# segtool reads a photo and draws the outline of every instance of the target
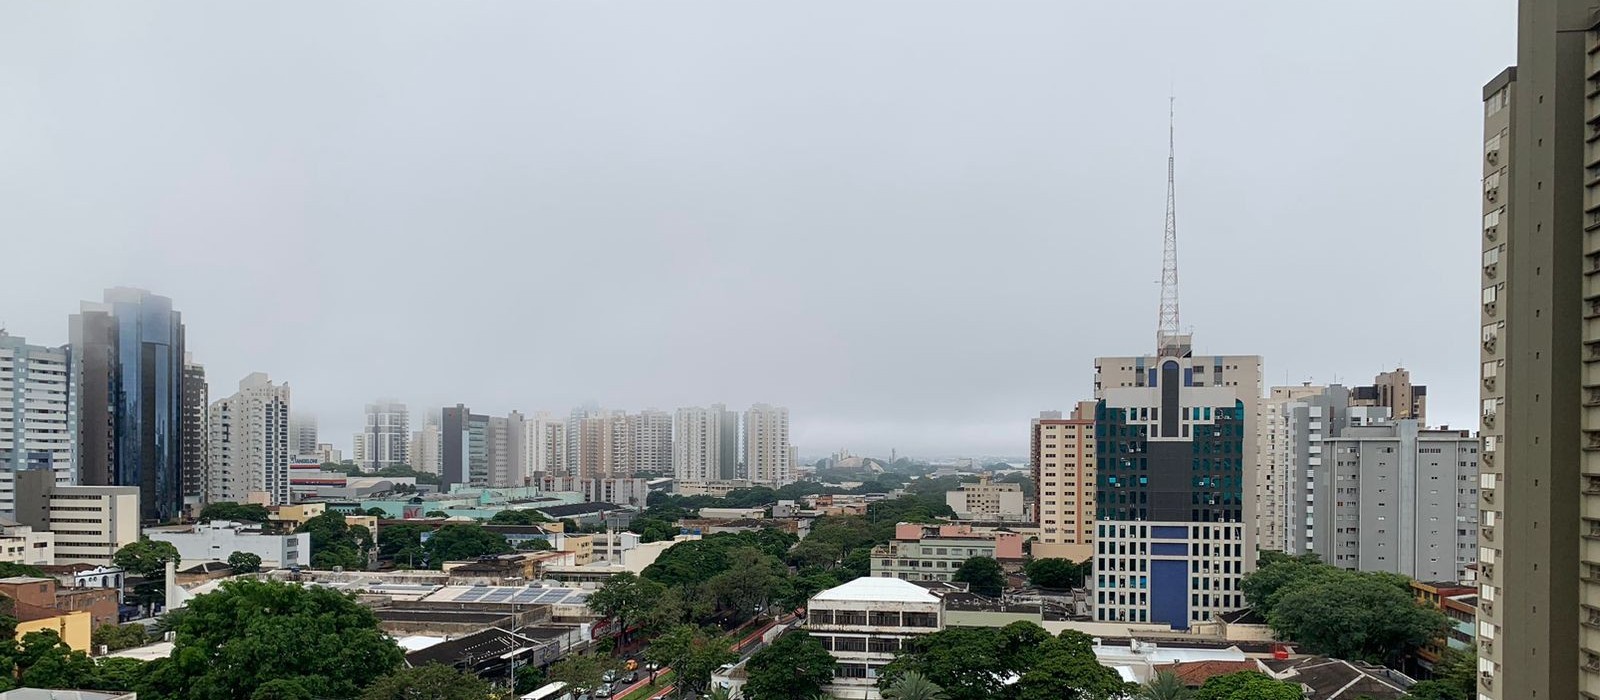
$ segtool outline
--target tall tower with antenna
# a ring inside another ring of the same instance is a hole
[[[1191,353],[1190,337],[1180,332],[1176,225],[1175,216],[1175,98],[1169,97],[1169,150],[1160,306],[1158,325],[1157,356],[1187,356]]]

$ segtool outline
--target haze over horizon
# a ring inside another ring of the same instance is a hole
[[[1028,419],[1090,397],[1094,357],[1151,353],[1157,316],[1169,93],[1177,98],[1177,198],[1183,325],[1194,330],[1196,353],[1263,354],[1267,384],[1360,383],[1402,364],[1429,390],[1430,423],[1476,427],[1478,385],[1476,241],[1483,85],[1512,59],[1515,8],[1506,3],[1237,3],[1231,13],[1181,2],[1087,7],[1049,2],[813,2],[793,7],[720,2],[634,3],[315,4],[7,5],[0,28],[0,252],[0,326],[41,345],[67,342],[67,316],[109,286],[139,286],[174,299],[216,400],[255,370],[293,386],[293,408],[318,415],[323,440],[347,448],[366,402],[393,396],[417,409],[465,403],[480,413],[566,411],[590,400],[613,410],[763,402],[789,407],[801,454],[1026,455]]]

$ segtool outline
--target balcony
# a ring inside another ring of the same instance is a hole
[[[1483,377],[1482,382],[1485,389],[1491,391],[1495,390],[1497,383],[1497,377],[1493,375]]]
[[[1484,539],[1491,542],[1495,540],[1495,528],[1486,526],[1480,528],[1480,536]]]

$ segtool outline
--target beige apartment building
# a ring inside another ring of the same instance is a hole
[[[48,470],[30,470],[17,474],[15,521],[38,532],[49,531],[55,535],[55,564],[85,564],[109,566],[116,551],[128,544],[138,541],[140,534],[140,489],[132,486],[83,486],[57,485]]]
[[[947,505],[952,509],[958,519],[997,522],[1013,521],[1022,522],[1029,520],[1024,493],[1020,484],[1008,482],[998,483],[992,482],[987,474],[982,474],[976,483],[964,483],[956,490],[946,492]]]
[[[1258,410],[1257,449],[1259,464],[1256,490],[1257,510],[1255,520],[1257,546],[1261,550],[1294,551],[1287,543],[1291,537],[1289,530],[1290,496],[1294,493],[1293,480],[1298,477],[1294,472],[1294,456],[1291,449],[1290,427],[1287,406],[1295,400],[1319,395],[1326,390],[1325,386],[1307,384],[1272,387],[1267,397],[1261,401]]]
[[[1035,512],[1040,534],[1031,551],[1036,558],[1064,558],[1080,562],[1092,557],[1095,503],[1095,470],[1094,401],[1085,401],[1078,404],[1069,418],[1062,418],[1060,411],[1046,411],[1031,422],[1030,454],[1037,491]]]
[[[1479,510],[1478,698],[1485,700],[1600,698],[1600,274],[1600,127],[1600,52],[1600,30],[1592,2],[1572,0],[1524,0],[1519,3],[1517,65],[1500,73],[1484,87],[1483,182],[1481,246],[1481,430]]]

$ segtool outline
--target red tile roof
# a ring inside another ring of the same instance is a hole
[[[1209,660],[1205,661],[1181,662],[1154,667],[1156,671],[1172,671],[1189,687],[1199,687],[1212,677],[1244,671],[1261,671],[1257,662],[1249,660],[1241,661]]]

